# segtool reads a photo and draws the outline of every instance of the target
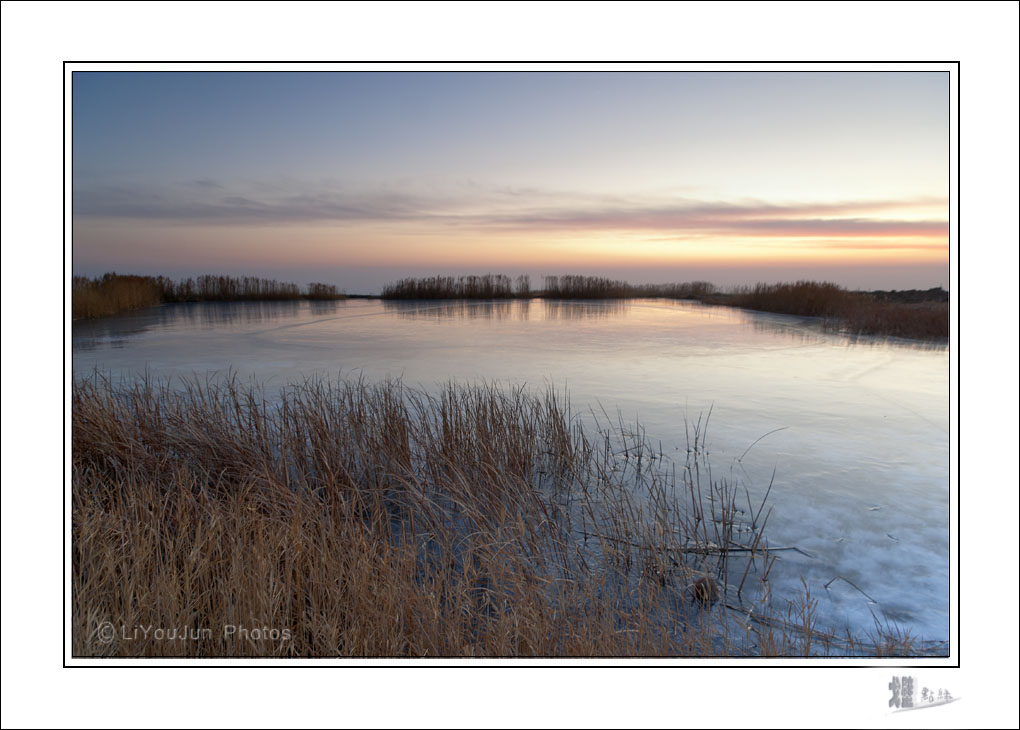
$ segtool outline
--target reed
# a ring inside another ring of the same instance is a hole
[[[622,298],[634,296],[635,292],[633,287],[624,281],[614,280],[602,277],[574,275],[545,276],[545,286],[541,296],[548,298],[566,299],[583,298]]]
[[[846,312],[842,313],[836,327],[851,334],[876,335],[907,338],[941,340],[949,337],[949,302],[930,302],[908,303],[864,299],[858,302]]]
[[[548,300],[569,299],[621,299],[643,297],[657,297],[694,300],[709,304],[733,306],[762,311],[821,318],[825,328],[856,335],[892,336],[916,339],[947,339],[949,334],[949,312],[948,293],[941,289],[899,292],[871,292],[849,291],[833,283],[805,281],[738,287],[728,292],[722,292],[709,282],[701,281],[637,285],[601,277],[576,275],[556,275],[544,277],[544,289],[532,291],[528,277],[520,275],[514,287],[509,276],[487,274],[483,276],[408,278],[386,285],[382,299],[506,299],[514,297],[541,297]]]
[[[573,275],[553,275],[544,277],[544,287],[539,290],[532,290],[529,275],[521,275],[513,279],[505,275],[486,274],[463,276],[438,276],[418,278],[410,277],[385,285],[382,295],[382,299],[496,299],[542,297],[550,299],[595,299],[641,297],[663,297],[695,299],[712,295],[717,291],[712,284],[702,281],[656,285],[632,285],[624,281],[595,276]]]
[[[157,278],[161,288],[163,302],[197,301],[290,300],[304,298],[297,284],[258,277],[235,277],[220,275],[204,275],[175,281],[162,276]]]
[[[939,288],[923,292],[854,292],[846,290],[836,284],[801,281],[791,284],[763,284],[734,290],[721,303],[763,311],[823,318],[826,328],[853,334],[907,337],[915,339],[941,339],[949,336],[949,313],[948,294]]]
[[[101,317],[127,310],[160,304],[161,289],[151,277],[133,276],[124,276],[113,273],[108,273],[94,279],[79,276],[75,276],[72,281],[72,319]]]
[[[77,656],[287,656],[318,657],[707,656],[768,653],[733,612],[762,593],[752,587],[775,559],[765,547],[760,505],[751,521],[754,541],[739,549],[734,525],[743,518],[734,486],[710,477],[699,423],[684,463],[672,464],[648,445],[639,427],[609,428],[598,418],[590,436],[561,393],[532,394],[520,388],[449,386],[434,395],[393,383],[309,380],[270,398],[256,386],[227,381],[119,385],[96,376],[74,382],[72,394],[72,647]],[[801,627],[772,623],[770,638],[791,652],[811,640]]]
[[[649,284],[632,287],[635,296],[671,298],[680,299],[704,300],[716,295],[718,291],[714,284],[704,281],[685,282],[660,284]]]
[[[337,286],[323,283],[313,282],[308,285],[308,289],[305,298],[312,300],[334,300],[346,298],[343,294],[339,292]]]
[[[838,285],[826,282],[799,281],[795,283],[767,284],[760,283],[753,287],[737,288],[730,293],[730,300],[733,305],[746,308],[786,314],[817,317],[832,317],[851,306],[854,296]]]
[[[219,275],[206,275],[178,280],[162,276],[119,275],[112,272],[93,279],[75,275],[72,284],[72,319],[101,317],[132,309],[165,303],[211,301],[277,301],[303,299],[316,300],[334,300],[347,298],[335,285],[311,283],[303,293],[297,284],[258,277],[234,277]]]
[[[382,293],[382,299],[503,299],[530,296],[530,279],[524,274],[517,278],[516,287],[509,276],[500,274],[483,274],[485,275],[440,276],[417,278],[409,277],[385,286]]]

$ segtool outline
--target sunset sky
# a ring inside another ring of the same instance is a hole
[[[135,273],[183,276],[205,273],[255,274],[298,282],[324,281],[352,293],[377,293],[385,282],[405,276],[450,273],[600,274],[639,283],[706,279],[722,286],[804,278],[831,280],[853,288],[925,288],[949,285],[949,78],[946,72],[390,72],[74,72],[72,84],[73,269],[76,274]]]

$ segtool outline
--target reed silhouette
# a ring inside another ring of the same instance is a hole
[[[162,276],[119,275],[111,272],[92,279],[75,275],[72,282],[72,319],[101,317],[132,309],[166,303],[212,301],[276,301],[301,299],[318,300],[334,300],[346,298],[333,284],[311,283],[303,293],[297,284],[258,277],[235,277],[219,275],[206,275],[178,280]]]

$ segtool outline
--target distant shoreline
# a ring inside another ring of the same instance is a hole
[[[203,276],[175,281],[168,278],[109,273],[94,279],[74,277],[72,299],[72,320],[90,319],[163,303],[361,299],[410,300],[615,299],[666,298],[759,311],[821,318],[826,329],[857,335],[891,336],[927,340],[948,340],[949,331],[949,292],[937,286],[931,289],[852,291],[828,282],[799,281],[795,283],[760,284],[721,291],[710,283],[701,281],[653,285],[632,285],[623,281],[578,275],[546,276],[543,289],[531,289],[529,276],[518,276],[515,281],[505,275],[408,278],[387,285],[381,295],[341,293],[332,285],[312,283],[304,291],[295,284],[254,277]]]

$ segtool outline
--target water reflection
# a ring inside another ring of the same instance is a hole
[[[604,319],[625,314],[630,306],[631,300],[609,299],[605,300],[544,300],[544,316],[548,320]]]
[[[341,306],[345,306],[345,302],[336,300],[309,300],[307,304],[311,315],[320,316],[336,315],[340,310]]]
[[[916,340],[899,337],[843,333],[839,335],[846,340],[847,344],[862,347],[886,347],[894,344],[897,348],[936,352],[944,352],[948,350],[948,342],[937,340]]]
[[[835,337],[848,346],[871,347],[886,347],[890,345],[908,349],[933,352],[944,351],[948,348],[948,342],[935,340],[917,340],[887,336],[848,333],[826,328],[822,318],[777,314],[739,309],[734,309],[741,321],[751,326],[756,332],[781,335],[802,344],[814,344],[832,341]]]
[[[555,320],[606,319],[626,313],[631,304],[630,300],[609,299],[605,300],[576,300],[536,299],[506,300],[452,300],[430,301],[421,300],[407,301],[382,300],[384,310],[396,314],[399,318],[412,319],[423,318],[435,320],[464,319],[472,320],[483,319],[502,321]]]
[[[490,320],[504,322],[605,320],[630,316],[632,306],[643,312],[650,309],[682,310],[696,316],[697,321],[741,324],[757,333],[775,336],[807,345],[838,341],[842,344],[868,348],[893,346],[914,350],[937,352],[948,349],[945,342],[840,333],[826,329],[820,319],[754,311],[690,301],[665,299],[621,300],[504,299],[490,300],[392,301],[335,300],[178,303],[140,309],[105,318],[72,322],[72,342],[74,351],[90,351],[104,348],[123,349],[131,339],[150,331],[158,330],[184,332],[257,327],[280,320],[298,320],[303,317],[322,318],[378,312],[406,320],[430,320],[436,322],[456,320]]]
[[[94,320],[80,320],[72,323],[72,350],[90,351],[103,347],[122,349],[130,338],[143,332],[152,325],[153,318],[144,314],[142,310],[114,317],[101,318]]]
[[[737,320],[751,327],[755,332],[766,334],[781,335],[802,344],[816,344],[824,342],[832,337],[823,330],[821,320],[817,318],[803,317],[735,309]]]
[[[392,313],[403,319],[419,319],[423,318],[436,320],[457,319],[484,319],[525,321],[529,319],[532,300],[443,300],[437,301],[415,300],[406,301],[382,300],[383,310]]]
[[[168,312],[166,320],[177,319],[173,324],[209,329],[226,325],[240,325],[260,324],[270,320],[297,317],[308,305],[299,301],[264,301],[252,302],[198,303],[174,305],[181,308],[175,313]]]
[[[309,301],[288,300],[282,301],[230,302],[202,302],[167,304],[130,311],[113,316],[89,320],[77,320],[72,323],[72,337],[73,349],[87,351],[99,348],[122,349],[130,339],[150,330],[161,329],[190,329],[209,330],[215,328],[258,325],[274,320],[295,318],[308,313],[314,316],[335,315],[346,302],[342,300],[315,300]]]

